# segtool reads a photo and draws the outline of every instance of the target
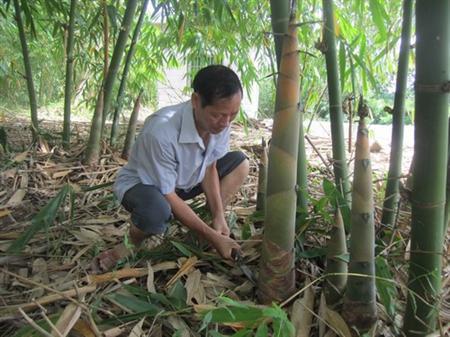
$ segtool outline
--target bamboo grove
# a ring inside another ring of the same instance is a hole
[[[411,210],[408,282],[404,290],[407,298],[401,330],[405,336],[427,336],[437,330],[441,296],[442,265],[449,210],[448,185],[449,122],[448,111],[449,75],[450,1],[403,0],[401,5],[376,1],[347,4],[334,0],[312,1],[249,1],[247,7],[235,1],[194,1],[151,1],[127,0],[117,14],[123,13],[118,29],[110,36],[108,5],[106,0],[95,4],[96,20],[104,22],[97,29],[95,38],[103,55],[97,63],[97,80],[92,101],[92,121],[83,159],[84,164],[96,166],[102,154],[102,141],[122,150],[122,158],[126,159],[136,134],[138,112],[146,98],[144,85],[149,79],[133,82],[133,66],[147,57],[150,65],[153,54],[139,46],[139,39],[156,46],[153,51],[161,64],[176,63],[176,53],[169,50],[174,44],[180,47],[179,53],[219,63],[226,57],[236,60],[245,85],[260,77],[250,56],[257,46],[258,54],[266,49],[271,65],[276,84],[272,134],[270,142],[263,140],[258,187],[257,211],[264,213],[263,230],[257,287],[259,301],[266,304],[287,300],[306,284],[297,269],[304,233],[314,220],[315,205],[310,190],[304,131],[305,111],[314,99],[308,88],[325,92],[327,100],[317,95],[315,103],[325,110],[330,123],[332,148],[330,163],[334,182],[323,181],[328,206],[326,241],[325,264],[322,279],[325,307],[341,317],[351,329],[361,335],[375,329],[379,315],[376,301],[383,297],[379,288],[390,281],[377,267],[377,259],[386,260],[383,254],[387,245],[397,242],[396,230],[400,201],[403,132],[408,78],[414,76],[414,120],[415,128],[414,163],[411,175],[413,183],[410,199]],[[370,154],[370,109],[366,94],[375,92],[376,74],[373,68],[382,67],[383,57],[398,47],[392,127],[390,165],[383,194],[381,214],[377,214]],[[71,113],[77,69],[75,50],[80,31],[81,9],[87,2],[70,0],[65,9],[51,1],[38,4],[66,14],[64,53],[64,117],[61,145],[70,152]],[[31,126],[34,141],[39,142],[40,134],[37,99],[29,48],[32,17],[39,11],[25,0],[11,0],[2,9],[2,15],[13,15],[20,45],[29,103]],[[355,145],[346,150],[344,124],[347,101],[355,102],[357,92],[360,96],[357,110],[359,118]],[[369,7],[376,28],[367,28],[382,51],[373,59],[365,59],[369,49],[357,31],[364,30],[364,12]],[[124,144],[118,144],[120,124],[127,90],[132,90],[134,103]],[[380,20],[383,12],[387,17],[388,7],[404,14],[396,19],[401,25],[401,35],[394,39]],[[155,14],[164,7],[166,30],[147,31],[145,18],[151,6]],[[245,22],[250,19],[255,26],[262,16],[266,24],[255,38]],[[388,230],[385,238],[377,239],[375,229],[379,225]],[[106,123],[113,120],[110,138],[106,142]],[[355,31],[347,21],[349,17],[362,26]],[[310,13],[321,14],[319,20],[311,20]],[[307,40],[319,31],[316,43]],[[225,27],[232,27],[237,30],[227,35]],[[411,72],[410,59],[415,59],[414,73]],[[342,97],[350,92],[354,96],[350,99]],[[144,69],[142,73],[152,73],[153,69]],[[237,52],[235,36],[241,47]],[[252,11],[259,14],[258,18],[251,16]],[[309,52],[302,49],[309,44]],[[184,39],[190,39],[188,48]],[[222,44],[226,51],[220,54]],[[310,52],[315,47],[319,53]]]

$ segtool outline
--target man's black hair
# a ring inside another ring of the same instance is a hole
[[[227,67],[222,65],[210,65],[199,70],[194,79],[192,85],[193,90],[200,95],[202,108],[203,107],[214,104],[217,100],[230,97],[239,92],[243,94],[242,86],[238,76],[234,71]]]

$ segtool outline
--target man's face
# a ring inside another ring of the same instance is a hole
[[[196,93],[192,93],[192,102],[195,113],[195,120],[196,126],[200,134],[204,132],[215,134],[219,133],[229,126],[239,112],[242,96],[240,91],[232,96],[214,101],[214,104],[202,107],[200,96]]]

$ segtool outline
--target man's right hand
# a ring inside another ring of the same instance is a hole
[[[241,250],[239,244],[234,240],[227,236],[217,233],[217,234],[211,242],[220,255],[225,259],[232,259],[232,251],[235,250],[239,251]]]

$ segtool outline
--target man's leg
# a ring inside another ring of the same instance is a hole
[[[105,251],[100,254],[94,259],[93,268],[97,271],[107,271],[116,265],[118,261],[127,257],[140,247],[143,241],[150,236],[164,233],[167,227],[167,224],[171,217],[171,210],[169,204],[159,190],[153,186],[138,184],[125,193],[122,204],[131,214],[131,224],[129,234],[129,243],[120,243],[113,248]]]
[[[248,159],[245,159],[229,174],[223,177],[220,181],[220,185],[222,202],[224,210],[231,200],[236,194],[239,190],[247,176],[249,172],[249,163]]]

